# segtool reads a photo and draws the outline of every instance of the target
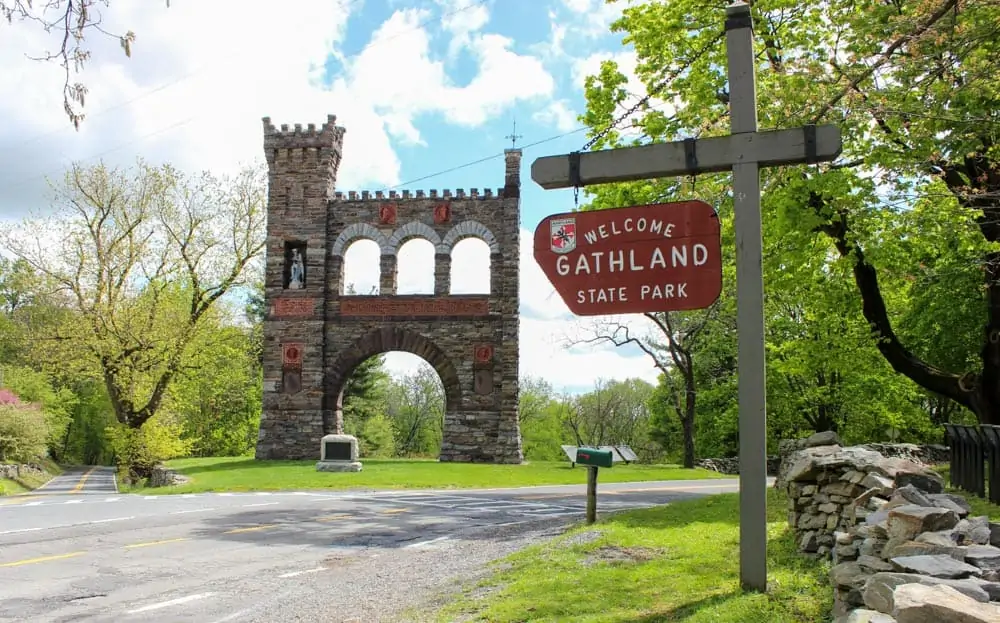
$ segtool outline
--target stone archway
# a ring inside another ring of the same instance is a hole
[[[454,412],[460,409],[462,402],[462,390],[458,370],[444,351],[423,335],[406,329],[389,327],[372,331],[356,340],[352,346],[342,351],[329,369],[329,396],[333,398],[330,421],[324,423],[325,433],[343,434],[343,391],[349,377],[356,367],[369,358],[392,351],[406,352],[418,356],[434,368],[442,383],[445,394],[445,413]]]
[[[350,372],[367,357],[395,349],[423,357],[435,368],[445,387],[446,403],[440,461],[518,463],[523,461],[518,411],[519,369],[520,149],[505,149],[503,188],[414,191],[336,191],[336,178],[343,151],[345,131],[331,114],[321,126],[275,126],[264,118],[264,150],[269,173],[264,291],[265,299],[262,411],[256,454],[257,459],[318,459],[323,434],[343,427],[339,397]],[[452,245],[467,237],[477,237],[489,246],[490,290],[482,294],[452,294],[450,284]],[[398,293],[398,247],[415,236],[435,245],[433,294],[414,295]],[[379,244],[379,294],[368,295],[344,293],[344,253],[350,243],[363,237]]]

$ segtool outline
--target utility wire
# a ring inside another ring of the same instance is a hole
[[[224,66],[244,53],[244,49],[233,49],[227,54],[214,58],[213,62],[206,63],[191,71],[179,77],[148,90],[126,101],[101,109],[94,113],[85,113],[87,119],[101,116],[107,113],[126,108],[139,101],[186,81],[212,67],[219,67]],[[342,62],[346,60],[359,55],[368,49],[398,38],[404,35],[422,28],[433,21],[440,20],[484,4],[488,0],[476,0],[469,4],[423,21],[412,28],[406,29],[391,36],[380,40],[373,44],[366,44],[354,53],[339,56],[338,60]],[[67,131],[70,126],[61,126],[52,130],[28,138],[12,146],[14,148],[23,146],[58,133]],[[337,3],[339,7],[346,10],[352,5],[362,2],[364,0],[351,0]]]
[[[485,4],[488,0],[476,0],[476,1],[446,13],[426,19],[415,26],[402,31],[373,43],[366,44],[359,50],[351,54],[341,56],[341,61],[355,57],[372,48],[418,30],[430,23],[471,9],[477,6]],[[107,150],[76,160],[80,162],[86,162],[121,149],[144,139],[182,127],[201,116],[196,114],[182,121],[131,139]],[[172,81],[143,93],[127,101],[99,111],[92,116],[97,116],[126,107],[148,96],[180,83],[202,72],[212,65],[205,65]],[[7,179],[3,185],[8,188],[17,188],[62,171],[61,167],[27,178],[20,177]],[[56,133],[66,131],[68,127],[61,127],[27,139],[13,146],[17,148]],[[352,0],[340,6],[345,7],[362,0]],[[236,56],[243,51],[239,50],[228,56]]]

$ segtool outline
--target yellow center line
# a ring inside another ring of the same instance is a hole
[[[71,493],[76,493],[82,490],[91,474],[96,470],[96,467],[92,467],[91,469],[84,473],[79,481],[71,491]]]
[[[253,526],[249,527],[234,529],[224,532],[224,534],[232,534],[248,532],[262,530],[276,527],[280,524],[267,524],[265,525]]]
[[[347,514],[342,514],[340,515],[334,515],[317,518],[316,521],[320,521],[323,522],[328,521],[332,521],[344,519],[349,519],[354,516]]]
[[[138,548],[157,545],[163,544],[180,542],[190,540],[186,538],[179,538],[155,541],[151,542],[139,543],[127,545],[124,547],[127,549]]]
[[[0,506],[13,505],[24,503],[34,500],[37,501],[37,496],[26,496],[0,502]]]
[[[383,511],[382,510],[382,514],[395,514],[407,512],[413,509],[409,508],[402,508],[400,509],[391,509]]]
[[[81,551],[65,554],[57,555],[33,558],[19,561],[0,564],[0,567],[13,567],[30,564],[58,560],[67,559],[85,554],[86,552]]]

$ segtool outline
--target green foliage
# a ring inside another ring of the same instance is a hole
[[[260,346],[255,341],[257,334],[251,330],[238,327],[216,325],[206,328],[201,338],[193,344],[185,363],[184,370],[174,382],[164,408],[183,422],[184,437],[192,442],[192,453],[196,456],[237,456],[252,452],[256,441],[261,412],[262,370],[256,353]]]
[[[165,460],[190,455],[192,442],[182,438],[183,428],[181,423],[167,419],[160,415],[148,421],[140,429],[119,425],[114,425],[108,428],[106,432],[117,464],[131,482],[148,478],[156,465]]]
[[[0,461],[19,463],[35,462],[46,456],[46,444],[49,434],[48,426],[42,410],[36,405],[24,403],[0,405]]]
[[[45,428],[47,432],[46,445],[50,454],[55,457],[59,457],[62,444],[76,404],[76,396],[68,389],[55,387],[49,375],[23,366],[0,366],[0,377],[5,385],[16,393],[22,401],[38,405],[45,421]]]
[[[395,443],[398,455],[403,457],[436,456],[439,452],[442,439],[445,402],[444,389],[436,372],[428,363],[419,367],[415,373],[403,377],[389,386],[387,397],[387,414],[393,424]]]
[[[388,458],[396,455],[396,445],[392,421],[385,414],[377,413],[365,421],[358,437],[363,450],[363,456],[375,458]]]
[[[567,406],[556,397],[550,384],[543,379],[532,377],[524,377],[519,382],[519,407],[520,427],[522,438],[522,448],[525,459],[531,461],[557,461],[566,459],[560,445],[573,443],[563,423],[567,414]]]

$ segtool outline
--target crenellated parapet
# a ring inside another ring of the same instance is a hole
[[[486,187],[481,194],[478,188],[471,188],[467,194],[464,189],[460,188],[454,190],[444,189],[439,192],[436,188],[428,190],[376,191],[364,190],[360,191],[336,192],[333,197],[333,201],[380,201],[398,199],[422,199],[426,198],[433,199],[441,198],[446,199],[490,199],[503,196],[504,188],[497,188],[495,195],[492,189]]]
[[[336,115],[328,115],[327,120],[318,129],[314,123],[307,124],[305,128],[299,122],[291,126],[283,123],[279,128],[272,123],[270,117],[263,118],[265,152],[272,149],[334,148],[338,152],[342,151],[343,140],[346,129],[336,125]]]

